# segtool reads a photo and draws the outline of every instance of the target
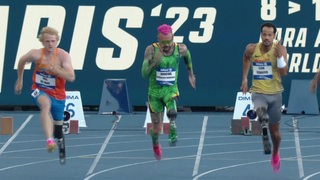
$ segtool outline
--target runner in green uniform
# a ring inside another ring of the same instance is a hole
[[[176,100],[179,95],[179,91],[177,85],[180,58],[183,58],[187,68],[189,76],[189,81],[192,87],[196,88],[195,77],[193,73],[192,61],[190,53],[186,46],[186,45],[173,42],[173,35],[171,26],[165,24],[158,26],[158,42],[148,46],[145,51],[144,60],[142,66],[142,77],[144,78],[149,77],[148,98],[148,103],[151,115],[152,127],[150,130],[155,158],[159,160],[161,159],[162,153],[161,147],[158,139],[162,129],[164,108],[167,107],[167,114],[166,114],[170,121],[169,141],[170,145],[175,145],[177,138],[175,121],[177,114]]]

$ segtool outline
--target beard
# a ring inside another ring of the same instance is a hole
[[[272,42],[270,41],[263,41],[263,45],[266,47],[268,47],[272,45]]]

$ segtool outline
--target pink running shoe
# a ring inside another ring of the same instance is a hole
[[[277,154],[273,154],[272,152],[271,159],[271,165],[273,169],[274,172],[277,173],[280,171],[280,161],[281,161],[280,157],[280,153],[278,152]]]
[[[153,145],[153,147],[154,155],[157,160],[161,160],[162,155],[162,151],[161,146],[160,144],[156,144],[158,145]]]
[[[56,145],[53,139],[48,139],[47,142],[47,148],[48,152],[52,153],[54,150]]]

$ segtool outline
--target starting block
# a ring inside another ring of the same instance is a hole
[[[70,120],[68,121],[64,121],[63,126],[63,133],[66,134],[78,134],[79,132],[79,121],[77,120]]]
[[[77,120],[70,120],[70,127],[69,134],[78,134],[79,132],[79,121]]]
[[[242,131],[243,135],[252,135],[252,123],[251,123],[249,118],[247,117],[242,117],[241,120]]]
[[[161,134],[169,134],[170,127],[170,123],[163,123],[162,128]],[[149,131],[152,127],[152,123],[147,123],[146,132],[146,134],[149,134]]]
[[[63,131],[64,134],[78,134],[79,132],[79,121],[77,120],[71,120],[70,117],[71,117],[69,112],[67,111],[65,111],[64,114]]]
[[[235,119],[231,120],[231,134],[236,135],[261,135],[261,126],[259,122],[260,121],[251,121],[249,118],[245,117],[244,117],[239,120],[240,119]]]
[[[13,118],[11,117],[2,117],[0,120],[0,130],[1,128],[0,134],[3,135],[8,135],[13,134]]]
[[[162,128],[161,134],[169,134],[170,126],[170,122],[166,114],[167,113],[166,106],[164,109],[164,114]],[[144,124],[145,132],[146,134],[150,134],[149,133],[150,128],[152,128],[152,124],[151,119],[150,110],[148,104],[147,105],[147,109],[146,116]]]
[[[242,94],[244,93],[238,91],[236,99],[235,108],[232,120],[231,121],[231,134],[238,135],[261,135],[261,127],[259,122],[255,119],[251,119],[247,116],[247,112],[251,109],[252,109],[253,105],[251,98],[251,93]]]

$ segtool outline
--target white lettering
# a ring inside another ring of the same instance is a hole
[[[291,57],[290,64],[289,72],[291,73],[293,72],[297,72],[298,74],[299,70],[299,67],[301,63],[302,55],[299,53],[293,53]]]
[[[283,45],[287,47],[292,47],[293,45],[294,36],[295,32],[295,28],[287,28],[285,32],[284,38],[283,41]]]
[[[317,72],[317,71],[319,67],[320,57],[320,53],[316,53],[314,57],[313,63],[311,69],[308,65],[310,54],[308,53],[303,54],[301,53],[293,53],[292,56],[291,60],[289,61],[290,63],[289,72],[292,73],[308,73],[312,72],[313,73]],[[310,64],[309,66],[311,66],[311,61]],[[301,67],[301,71],[300,69]]]
[[[74,70],[75,69],[82,70],[84,64],[87,47],[91,29],[93,18],[95,7],[93,6],[81,6],[78,8],[78,12],[76,20],[75,26],[71,43],[70,51],[70,55],[72,58],[72,62]]]
[[[300,29],[299,31],[296,39],[297,39],[294,47],[306,47],[306,42],[307,32],[307,28],[300,28]]]
[[[18,62],[20,57],[24,54],[30,50],[30,47],[35,48],[41,48],[42,44],[37,40],[41,19],[47,17],[48,21],[47,25],[53,27],[59,31],[61,34],[63,27],[66,13],[64,7],[60,6],[49,6],[31,5],[27,5],[26,10],[25,17],[23,23],[21,35],[18,49],[14,68],[17,69]],[[26,65],[25,69],[29,69],[31,68],[31,64],[27,64],[29,65]]]
[[[124,70],[129,68],[134,62],[136,55],[138,47],[138,41],[136,38],[120,28],[119,29],[119,24],[121,19],[127,19],[126,26],[128,28],[141,28],[142,26],[144,14],[142,9],[138,7],[133,7],[125,6],[123,7],[114,7],[108,10],[105,15],[104,20],[102,32],[105,37],[120,47],[121,49],[120,57],[116,58],[113,58],[113,54],[114,48],[98,48],[97,52],[96,63],[99,68],[105,70]]]
[[[283,41],[283,45],[287,47],[304,47],[306,46],[307,32],[307,28],[300,28],[298,31],[297,37],[295,34],[297,30],[294,28],[286,28],[284,34]],[[277,28],[277,31],[276,40],[280,40],[282,36],[283,30],[282,28]]]
[[[318,53],[315,54],[315,59],[314,60],[312,72],[315,73],[316,73],[319,67],[320,54]]]
[[[281,38],[282,32],[282,28],[277,28],[277,31],[275,39],[279,41]],[[261,39],[261,37],[259,38]],[[259,41],[261,42],[261,40]]]
[[[317,37],[315,42],[314,45],[315,48],[319,47],[320,41],[320,29],[319,29]]]
[[[305,73],[309,73],[310,72],[310,68],[307,68],[307,66],[309,58],[309,53],[305,53],[304,60],[303,58],[303,63],[301,72]]]
[[[172,18],[178,17],[174,22],[172,25],[173,33],[174,33],[185,23],[188,18],[189,13],[189,9],[185,7],[172,7],[167,10],[166,18],[174,19]],[[174,41],[180,43],[182,43],[184,38],[184,36],[174,36]]]
[[[212,37],[214,29],[214,25],[216,17],[216,14],[217,12],[215,8],[206,8],[202,7],[196,9],[194,15],[194,19],[203,19],[205,16],[205,19],[204,20],[200,22],[200,27],[203,31],[203,34],[201,35],[200,31],[190,31],[189,38],[191,42],[198,43],[206,43],[210,41]]]
[[[0,6],[0,23],[1,21],[0,30],[0,66],[0,94],[2,90],[2,85],[4,65],[5,52],[6,42],[7,32],[8,24],[9,6]]]

